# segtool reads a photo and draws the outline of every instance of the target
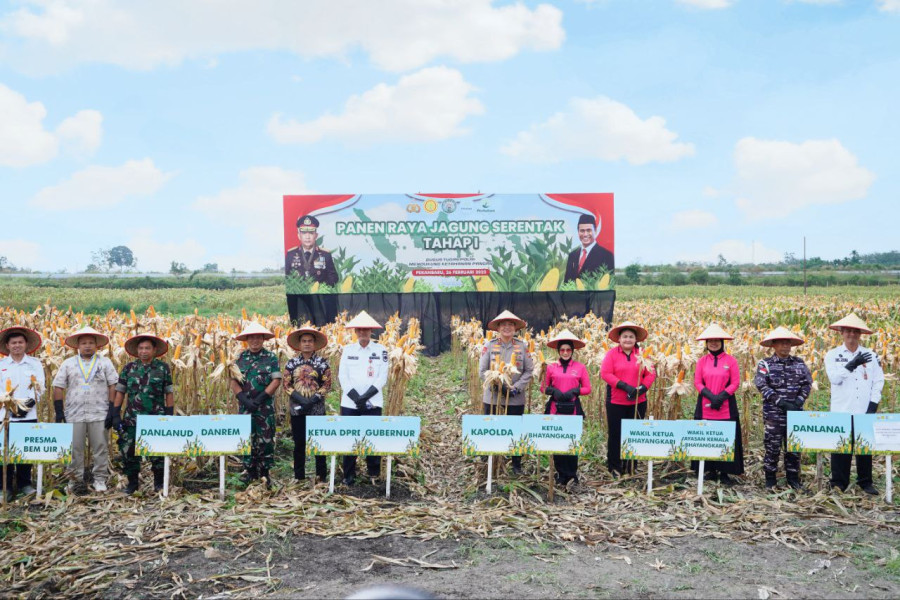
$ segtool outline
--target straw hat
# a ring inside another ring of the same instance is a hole
[[[859,330],[863,334],[870,334],[874,332],[867,327],[866,323],[854,313],[852,313],[842,319],[830,325],[829,328],[840,332],[842,328],[850,328]]]
[[[637,342],[642,342],[648,337],[648,331],[644,328],[631,321],[626,321],[611,329],[608,334],[608,338],[614,342],[619,342],[619,338],[622,331],[626,329],[632,329],[635,333]]]
[[[300,351],[300,340],[303,335],[307,334],[311,335],[315,338],[314,343],[314,352],[323,348],[327,345],[327,338],[325,334],[312,327],[302,327],[291,332],[287,337],[287,342],[290,347],[297,351]]]
[[[346,329],[382,329],[382,326],[364,310],[363,310],[350,321],[344,325]]]
[[[166,354],[169,349],[169,344],[161,338],[150,334],[137,334],[128,339],[124,344],[124,348],[129,355],[137,357],[138,356],[137,351],[138,345],[143,341],[148,340],[154,342],[155,350],[155,357],[157,358]]]
[[[0,354],[8,355],[10,354],[7,342],[9,337],[14,333],[25,335],[26,341],[26,353],[31,354],[40,348],[42,344],[42,337],[35,331],[25,327],[14,326],[0,331]]]
[[[548,342],[547,346],[554,349],[558,349],[558,346],[563,342],[570,342],[574,349],[578,349],[583,348],[586,344],[575,335],[567,329],[565,329]]]
[[[717,324],[713,323],[706,328],[696,339],[697,341],[714,340],[734,340],[733,336],[729,334]]]
[[[760,343],[761,346],[768,347],[772,347],[774,342],[778,340],[786,340],[790,341],[792,346],[798,346],[804,344],[805,340],[785,327],[780,326],[768,334]]]
[[[255,321],[251,321],[234,339],[241,341],[246,341],[247,337],[254,335],[262,335],[267,340],[275,337],[274,333]]]
[[[497,328],[500,322],[508,320],[514,322],[517,331],[526,327],[526,322],[508,310],[505,310],[487,324],[487,329],[495,331],[499,331]]]
[[[105,346],[109,343],[109,337],[101,333],[89,326],[86,326],[70,335],[65,339],[65,344],[70,347],[77,350],[78,346],[78,338],[82,336],[94,336],[97,341],[97,350]]]

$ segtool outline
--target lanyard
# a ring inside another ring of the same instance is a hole
[[[93,374],[96,364],[97,359],[97,355],[95,353],[88,365],[87,372],[79,354],[77,358],[79,367],[81,371],[82,377],[86,386],[89,383]]]

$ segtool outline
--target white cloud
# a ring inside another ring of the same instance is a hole
[[[57,156],[61,142],[69,146],[74,154],[81,156],[91,154],[99,147],[102,136],[102,115],[96,110],[83,110],[63,121],[54,133],[46,130],[43,122],[48,112],[40,101],[30,102],[21,94],[5,86],[0,83],[0,166],[21,168],[44,163]]]
[[[241,235],[234,238],[237,252],[230,254],[220,254],[212,257],[211,262],[217,262],[222,269],[252,270],[283,265],[284,259],[284,246],[280,233],[283,229],[283,195],[310,193],[306,186],[305,177],[301,172],[287,170],[277,167],[252,167],[240,172],[239,177],[240,182],[238,187],[220,190],[216,195],[199,197],[193,204],[193,208],[201,213],[211,222],[241,230]],[[248,207],[252,207],[252,212],[248,213]]]
[[[360,95],[349,97],[340,115],[327,114],[307,122],[298,122],[292,119],[284,120],[280,114],[273,115],[268,124],[268,132],[277,141],[283,143],[313,143],[325,138],[335,138],[355,144],[389,141],[420,142],[441,140],[463,135],[469,131],[460,125],[469,115],[483,114],[484,108],[480,102],[469,95],[475,90],[457,70],[444,67],[432,67],[401,77],[396,86],[381,83]]]
[[[9,263],[19,268],[36,268],[40,262],[41,256],[41,248],[39,244],[30,241],[19,239],[10,239],[8,240],[0,240],[0,256],[6,257]]]
[[[810,140],[797,144],[783,141],[765,140],[748,137],[738,141],[735,151],[737,205],[752,220],[783,217],[810,206],[839,204],[864,198],[875,177],[874,173],[858,165],[856,157],[837,140]]]
[[[603,96],[592,99],[573,98],[565,111],[557,113],[543,123],[534,125],[527,131],[520,132],[516,138],[501,148],[501,152],[515,158],[534,162],[551,163],[568,159],[591,158],[609,161],[625,160],[635,166],[653,162],[671,162],[694,154],[694,144],[677,142],[677,134],[667,129],[663,118],[655,115],[643,120],[628,106]]]
[[[723,191],[708,185],[704,187],[702,192],[705,197],[716,198],[722,195]]]
[[[19,69],[58,70],[78,63],[97,62],[113,64],[132,69],[145,69],[176,64],[186,59],[207,59],[223,53],[251,50],[288,51],[307,58],[345,56],[361,48],[378,67],[395,71],[415,69],[443,56],[464,63],[507,59],[526,49],[541,51],[558,49],[565,38],[561,10],[547,3],[530,8],[521,2],[499,4],[493,0],[380,0],[372,3],[353,0],[224,0],[213,2],[185,2],[181,0],[132,0],[126,3],[107,0],[74,3],[57,0],[24,0],[22,7],[0,16],[0,31],[5,32],[8,59]]]
[[[717,216],[710,212],[701,210],[689,210],[676,213],[673,215],[670,227],[675,230],[706,229],[716,227],[719,222]]]
[[[204,263],[205,248],[195,239],[188,239],[181,241],[159,241],[154,238],[154,233],[152,229],[145,228],[132,231],[131,236],[125,245],[132,250],[141,271],[169,272],[172,261],[181,262],[191,269],[201,268]]]
[[[843,2],[843,0],[792,0],[797,2],[809,4],[823,5],[834,4],[839,4]]]
[[[175,173],[164,173],[156,167],[151,159],[147,158],[142,160],[131,160],[118,167],[90,166],[72,175],[67,181],[41,189],[29,202],[29,206],[50,210],[67,210],[107,208],[117,205],[131,197],[150,196],[172,177]]]
[[[879,0],[879,10],[883,12],[897,13],[900,14],[900,0]]]
[[[56,130],[58,137],[63,145],[68,147],[71,153],[80,156],[92,155],[100,146],[102,138],[102,114],[95,110],[83,110],[64,120]]]
[[[733,0],[677,0],[678,3],[684,5],[702,9],[721,9],[730,7],[733,3]]]
[[[704,252],[692,254],[684,254],[675,259],[690,262],[717,263],[720,255],[725,258],[727,262],[741,264],[775,262],[783,260],[783,253],[777,250],[768,247],[758,242],[748,242],[741,240],[724,240],[714,244]]]

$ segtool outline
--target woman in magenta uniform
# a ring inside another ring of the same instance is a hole
[[[721,483],[731,485],[735,481],[729,476],[743,474],[744,470],[740,422],[735,393],[738,389],[741,381],[738,362],[735,358],[725,352],[724,342],[734,338],[716,324],[711,324],[696,340],[705,342],[707,353],[697,361],[694,379],[694,384],[699,393],[694,418],[698,420],[727,420],[734,421],[736,425],[735,440],[735,456],[733,462],[715,461],[705,460],[705,478],[716,479]],[[699,463],[692,460],[692,468],[697,472]]]
[[[586,366],[573,359],[574,350],[583,348],[586,344],[566,329],[548,342],[549,347],[557,350],[559,357],[557,362],[548,364],[545,376],[541,386],[541,392],[549,396],[545,409],[545,414],[574,415],[584,417],[584,412],[579,396],[591,394],[591,385]],[[577,483],[578,457],[573,455],[553,455],[556,482],[565,486],[571,479]]]
[[[652,366],[641,364],[639,342],[645,341],[648,331],[629,320],[610,330],[608,334],[609,339],[620,344],[607,353],[601,365],[601,377],[609,386],[606,405],[608,421],[608,469],[614,477],[626,473],[634,473],[634,461],[621,461],[621,420],[626,419],[643,419],[646,415],[646,393],[655,381],[656,375]]]

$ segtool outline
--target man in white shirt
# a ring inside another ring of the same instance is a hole
[[[7,381],[13,390],[13,397],[22,401],[23,410],[13,411],[10,417],[10,423],[37,423],[37,406],[44,388],[45,378],[43,366],[39,360],[29,355],[40,348],[42,341],[39,333],[24,327],[11,327],[0,332],[0,354],[7,355],[0,360],[0,389],[6,389]],[[18,493],[25,495],[35,493],[31,478],[32,464],[9,465],[7,472],[7,487],[8,501],[15,497],[13,482]],[[5,418],[5,409],[0,408],[0,422]]]
[[[382,414],[383,404],[383,396],[382,391],[387,382],[388,374],[388,353],[384,346],[371,340],[372,330],[383,328],[380,324],[363,311],[344,326],[349,329],[355,329],[358,341],[343,348],[338,373],[341,390],[341,416],[378,416]],[[356,470],[356,456],[348,455],[343,458],[344,484],[349,486],[354,483]],[[381,466],[381,458],[377,456],[366,457],[368,475],[373,478],[380,476]]]
[[[65,344],[77,350],[77,354],[65,360],[53,380],[53,396],[57,422],[67,422],[73,424],[72,458],[68,491],[72,492],[82,487],[81,482],[84,475],[84,455],[86,437],[90,445],[93,458],[93,486],[95,492],[105,492],[109,471],[107,433],[104,426],[110,403],[114,404],[118,374],[109,358],[99,355],[98,350],[109,343],[109,338],[90,327],[85,327],[67,338]]]
[[[877,356],[859,343],[862,334],[873,333],[855,313],[850,315],[831,325],[830,329],[840,331],[844,344],[827,352],[825,359],[826,372],[831,384],[831,411],[854,414],[875,413],[880,400],[884,382],[884,374]],[[831,487],[846,490],[850,480],[851,454],[831,454]],[[871,495],[877,495],[878,491],[872,484],[872,455],[856,455],[857,483],[864,492]]]

